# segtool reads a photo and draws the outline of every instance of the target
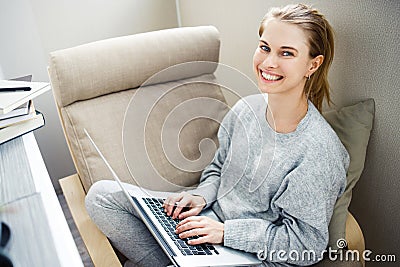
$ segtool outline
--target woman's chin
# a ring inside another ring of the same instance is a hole
[[[265,93],[269,94],[273,92],[273,90],[271,90],[271,88],[264,85],[262,86],[259,85],[258,88],[261,93]]]

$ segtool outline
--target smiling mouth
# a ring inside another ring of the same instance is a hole
[[[263,78],[268,81],[277,81],[283,79],[283,76],[277,75],[268,74],[262,71],[260,71]]]

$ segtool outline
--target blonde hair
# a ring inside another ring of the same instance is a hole
[[[329,106],[331,103],[330,94],[329,92],[330,88],[328,80],[328,72],[334,56],[334,36],[332,28],[324,16],[315,9],[303,4],[298,4],[294,5],[289,5],[282,8],[274,8],[270,9],[263,19],[259,28],[259,36],[261,37],[265,26],[265,22],[270,19],[277,19],[281,21],[297,25],[307,33],[310,52],[310,57],[314,58],[319,55],[323,55],[324,59],[323,62],[316,72],[307,80],[304,88],[304,92],[308,98],[316,107],[320,112],[322,108],[322,104],[325,98]]]

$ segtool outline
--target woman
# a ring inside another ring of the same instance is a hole
[[[177,194],[169,194],[164,204],[165,212],[172,217],[182,219],[175,230],[181,238],[200,236],[187,242],[192,245],[204,243],[222,243],[226,246],[254,253],[268,266],[310,265],[318,261],[317,257],[307,259],[295,256],[305,251],[312,251],[319,256],[328,244],[328,226],[336,200],[344,190],[346,183],[346,172],[349,162],[349,156],[335,133],[320,114],[323,100],[330,102],[327,75],[333,56],[333,36],[331,27],[324,17],[312,8],[301,4],[271,9],[263,19],[259,30],[260,40],[253,59],[254,69],[261,94],[247,97],[239,101],[225,117],[218,133],[219,147],[211,164],[203,171],[199,187],[193,190]],[[89,214],[120,251],[130,259],[126,265],[166,266],[168,259],[140,221],[126,212],[127,200],[108,182],[97,182],[89,191],[86,201]],[[210,207],[221,219],[222,223],[199,215],[202,210]]]

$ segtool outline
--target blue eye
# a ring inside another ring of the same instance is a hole
[[[266,52],[270,52],[270,48],[269,47],[265,45],[261,45],[260,48],[261,49]]]
[[[284,56],[293,56],[295,55],[291,52],[287,51],[283,51],[282,54]]]

